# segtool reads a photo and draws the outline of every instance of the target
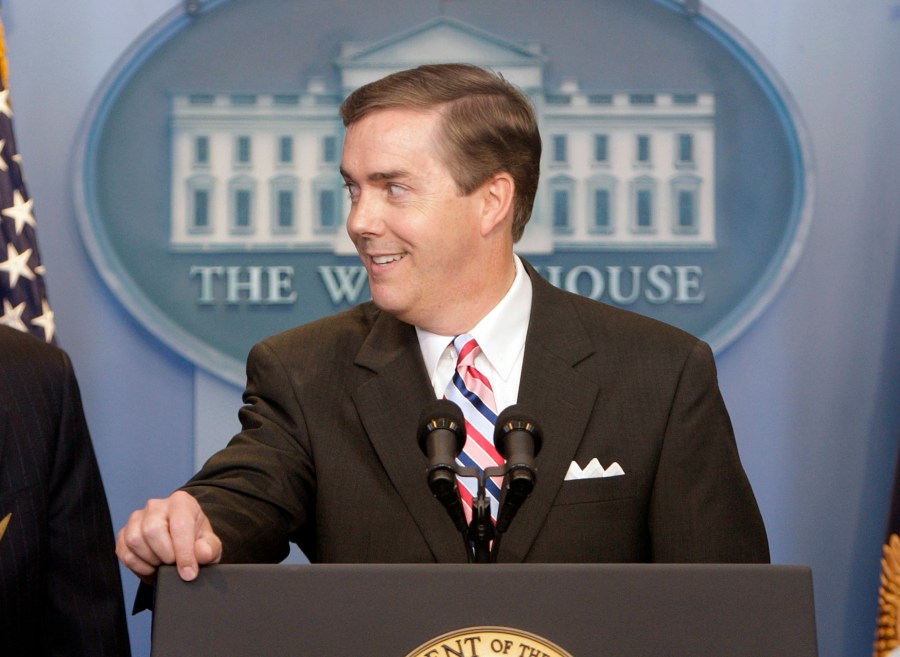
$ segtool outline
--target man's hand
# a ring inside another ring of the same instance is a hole
[[[210,523],[195,498],[184,491],[177,491],[165,499],[150,499],[144,509],[134,512],[118,534],[116,552],[121,561],[145,582],[151,584],[159,564],[175,564],[182,579],[189,581],[197,577],[199,565],[216,563],[221,559],[222,551],[221,541],[214,533]]]

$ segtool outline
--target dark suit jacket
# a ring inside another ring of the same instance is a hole
[[[119,570],[114,553],[114,538],[107,503],[82,409],[79,390],[67,354],[31,336],[0,325],[0,521],[8,517],[8,524],[0,542],[0,654],[11,657],[58,656],[122,657],[130,654]]]
[[[740,463],[728,416],[718,388],[713,357],[706,343],[667,325],[556,289],[530,269],[534,292],[518,402],[543,426],[544,445],[536,461],[539,481],[502,541],[500,562],[720,562],[769,561],[767,539],[757,504]],[[425,476],[426,462],[415,441],[420,412],[434,395],[413,328],[367,303],[341,314],[287,331],[256,345],[250,354],[241,432],[186,487],[201,503],[223,543],[225,562],[279,561],[288,552],[288,539],[296,541],[313,562],[464,562],[464,546],[442,505],[430,495]],[[583,468],[595,456],[604,467],[618,461],[624,476],[576,481],[563,481],[573,459]]]

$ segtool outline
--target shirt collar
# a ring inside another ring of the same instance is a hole
[[[532,299],[532,284],[518,256],[514,256],[516,274],[512,286],[500,302],[469,332],[477,341],[483,354],[488,360],[493,368],[504,380],[508,380],[520,354],[524,347],[529,321]],[[455,336],[443,336],[415,327],[428,374],[433,376],[441,356]]]

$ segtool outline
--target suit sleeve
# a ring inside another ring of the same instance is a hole
[[[274,350],[264,342],[252,348],[247,365],[248,382],[244,395],[245,406],[239,411],[242,431],[231,440],[227,448],[214,455],[183,489],[197,498],[223,544],[223,562],[279,562],[288,555],[290,540],[296,541],[309,556],[313,547],[304,537],[310,535],[315,497],[314,470],[309,446],[305,440],[304,417],[290,377]]]
[[[62,383],[57,440],[52,460],[48,494],[49,556],[47,563],[47,619],[44,639],[47,643],[47,655],[94,655],[106,657],[122,657],[130,654],[120,576],[114,550],[114,535],[106,498],[84,414],[78,386],[68,357],[59,351],[62,357]]]
[[[698,341],[686,360],[672,401],[651,500],[650,522],[652,560],[658,562],[769,562],[768,542],[762,518],[749,482],[740,461],[731,423],[719,389],[712,352],[704,342]]]

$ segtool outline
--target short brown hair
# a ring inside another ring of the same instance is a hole
[[[383,109],[439,110],[442,116],[441,131],[445,160],[461,194],[469,194],[498,172],[508,172],[515,182],[514,216],[512,232],[514,241],[519,241],[531,214],[539,179],[541,148],[541,140],[532,106],[525,94],[498,74],[467,64],[437,64],[423,66],[395,73],[361,87],[350,94],[340,107],[340,114],[345,126],[349,126],[372,112]]]

